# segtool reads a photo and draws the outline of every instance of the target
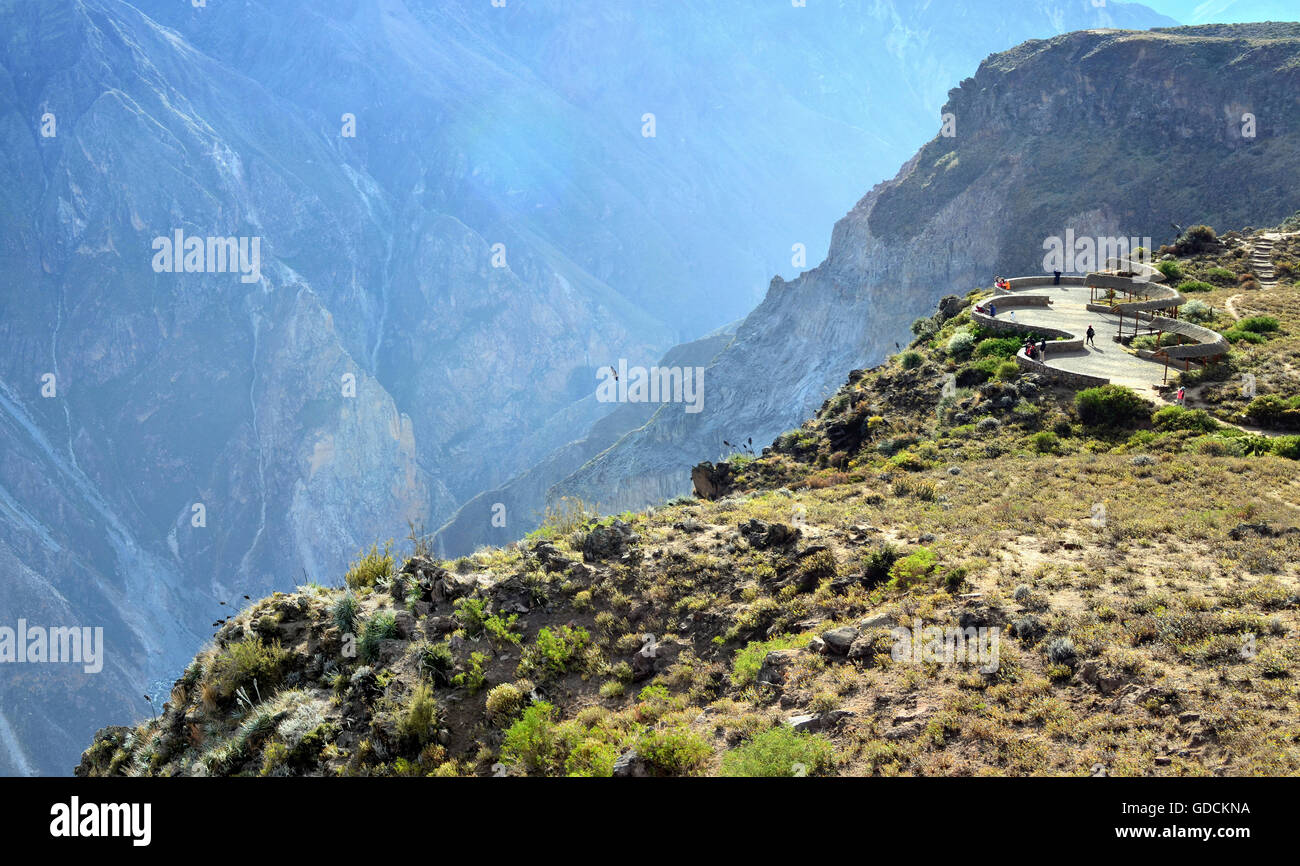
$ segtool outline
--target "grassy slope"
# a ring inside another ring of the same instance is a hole
[[[394,593],[387,578],[355,590],[359,625],[405,609],[414,632],[374,643],[370,663],[348,656],[332,610],[344,591],[315,587],[261,601],[230,620],[179,681],[161,721],[102,731],[78,770],[87,774],[609,774],[617,756],[636,749],[649,772],[671,774],[758,773],[871,774],[1300,774],[1299,610],[1300,517],[1296,462],[1270,454],[1244,457],[1239,433],[1154,429],[1148,420],[1111,430],[1082,425],[1070,391],[997,381],[942,399],[944,379],[982,364],[946,357],[943,347],[965,319],[959,314],[912,348],[917,355],[853,377],[816,417],[756,458],[739,458],[736,490],[717,502],[684,501],[626,518],[637,534],[625,557],[583,563],[584,515],[559,514],[525,543],[440,565],[437,574],[500,616],[480,633],[479,616],[407,582]],[[1225,365],[1191,379],[1223,420],[1242,421],[1236,375],[1256,371],[1261,393],[1296,394],[1297,287],[1286,280],[1272,293],[1225,287],[1201,294],[1230,326],[1225,303],[1278,316],[1282,330],[1260,345],[1242,344]],[[999,668],[891,660],[891,623],[952,625],[962,619],[1002,627]],[[808,650],[819,634],[837,625],[861,626],[853,660]],[[763,548],[737,530],[750,519],[800,528],[794,543]],[[1181,263],[1193,279],[1217,265],[1243,274],[1246,260],[1224,249]],[[661,646],[647,677],[633,682],[633,659],[649,632]],[[909,565],[872,579],[881,551],[891,547]],[[784,720],[818,713],[820,733],[792,735]],[[756,681],[769,650],[784,663],[771,686]],[[1283,245],[1277,261],[1292,260],[1300,250]],[[452,669],[435,672],[448,651]]]

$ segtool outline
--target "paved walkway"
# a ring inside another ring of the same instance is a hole
[[[1116,384],[1127,386],[1150,397],[1160,399],[1156,387],[1163,382],[1165,363],[1140,358],[1112,339],[1119,329],[1119,317],[1088,311],[1086,307],[1090,300],[1090,290],[1085,286],[1056,286],[1049,281],[1043,284],[1019,287],[1003,297],[1022,295],[1046,296],[1053,302],[1050,307],[1024,307],[1013,310],[998,309],[995,319],[1010,320],[1013,312],[1017,324],[1059,329],[1083,336],[1090,324],[1096,331],[1095,347],[1087,347],[1082,351],[1054,354],[1052,342],[1048,342],[1046,365],[1062,370],[1106,378]],[[995,297],[986,302],[997,305],[999,299]],[[1130,316],[1126,326],[1131,328],[1132,320]],[[1171,366],[1170,375],[1176,372]]]

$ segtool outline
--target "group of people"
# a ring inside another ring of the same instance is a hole
[[[1041,338],[1036,345],[1032,338],[1028,338],[1025,343],[1024,350],[1027,357],[1033,360],[1045,361],[1046,356],[1046,348],[1047,342],[1045,338]]]

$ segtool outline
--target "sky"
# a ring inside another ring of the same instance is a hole
[[[1175,19],[1184,24],[1223,23],[1235,23],[1265,21],[1300,21],[1300,2],[1296,0],[1139,0],[1143,5]]]

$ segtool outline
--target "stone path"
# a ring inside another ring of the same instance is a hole
[[[1254,273],[1263,289],[1277,288],[1277,279],[1275,270],[1272,260],[1272,256],[1275,240],[1282,236],[1274,233],[1266,233],[1255,242],[1252,250],[1250,262],[1251,271]]]

